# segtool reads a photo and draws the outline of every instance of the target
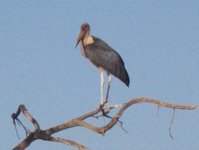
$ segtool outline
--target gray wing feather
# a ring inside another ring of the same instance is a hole
[[[100,39],[94,37],[94,42],[85,46],[85,51],[86,55],[88,58],[95,66],[100,67],[106,70],[107,72],[112,74],[118,78],[122,81],[128,86],[129,86],[129,82],[130,83],[128,74],[124,66],[124,63],[122,59],[119,54],[104,42]]]

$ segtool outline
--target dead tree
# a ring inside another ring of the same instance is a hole
[[[197,105],[184,105],[172,104],[160,101],[155,99],[145,98],[135,98],[119,106],[121,106],[121,107],[117,113],[112,117],[107,114],[113,109],[118,106],[118,105],[112,106],[105,106],[105,104],[101,105],[94,110],[79,117],[71,120],[64,123],[48,129],[44,130],[40,129],[39,123],[28,113],[24,105],[20,105],[18,108],[17,112],[12,114],[13,122],[16,126],[16,121],[22,125],[26,132],[27,137],[12,150],[22,150],[26,148],[33,142],[38,139],[44,140],[47,141],[64,143],[65,144],[76,147],[82,150],[90,150],[87,147],[77,142],[61,138],[51,136],[53,135],[53,134],[70,128],[79,126],[84,127],[92,131],[103,135],[115,125],[119,123],[122,129],[125,131],[122,126],[122,122],[119,120],[122,115],[127,108],[134,104],[144,102],[153,103],[158,105],[158,110],[160,106],[164,107],[168,107],[173,109],[173,115],[169,128],[169,133],[172,139],[172,136],[170,130],[174,118],[175,110],[176,109],[181,109],[190,110],[194,109],[199,106]],[[90,117],[95,117],[97,118],[102,116],[110,118],[110,120],[105,126],[99,127],[94,126],[85,121],[83,121]],[[18,118],[21,112],[22,112],[27,119],[33,124],[35,129],[32,133],[29,129],[24,126]],[[102,112],[102,114],[97,116],[96,115],[101,112]]]

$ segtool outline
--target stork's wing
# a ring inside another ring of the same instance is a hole
[[[85,45],[84,49],[87,57],[95,66],[102,68],[107,72],[112,74],[116,77],[118,78],[128,86],[129,86],[130,80],[127,72],[125,68],[124,63],[122,59],[119,54],[104,42],[101,39],[93,37],[94,42],[90,44],[86,45]]]

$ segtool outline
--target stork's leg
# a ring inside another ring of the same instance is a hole
[[[101,100],[100,104],[103,105],[104,101],[104,77],[103,72],[104,71],[100,70],[101,80]]]
[[[106,99],[105,103],[109,102],[108,101],[108,97],[110,89],[110,84],[111,86],[112,79],[109,72],[108,74],[107,72],[108,78],[108,86],[106,95]]]

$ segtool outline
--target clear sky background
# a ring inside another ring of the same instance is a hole
[[[145,97],[158,99],[166,102],[187,105],[199,105],[199,1],[174,0],[160,1],[156,0],[146,1],[103,1],[76,1],[59,0],[55,1],[45,0],[41,1],[37,0],[33,1],[24,0],[18,1],[0,0],[0,113],[1,117],[0,126],[0,150],[10,150],[26,137],[22,127],[17,126],[20,137],[18,140],[10,115],[15,112],[20,104],[24,104],[39,123],[42,130],[62,123],[95,109],[100,101],[100,71],[81,55],[80,47],[73,49],[82,23],[89,22],[91,29],[91,34],[104,40],[122,56],[131,79],[130,88],[126,87],[121,81],[114,77],[110,93],[110,105],[126,102],[137,97]],[[126,133],[117,125],[103,136],[80,127],[63,131],[53,136],[60,137],[79,142],[94,150],[140,150],[144,149],[151,150],[166,150],[170,149],[181,150],[197,150],[199,146],[199,110],[176,110],[175,119],[171,131],[174,139],[169,138],[168,129],[172,115],[172,109],[160,107],[158,119],[156,115],[157,105],[142,103],[129,107],[121,119],[124,127],[130,134]],[[75,150],[75,148],[62,144],[38,140],[31,144],[28,150],[63,150],[67,149]],[[105,125],[109,120],[100,118],[86,120],[97,126]],[[35,129],[24,116],[20,116],[21,121],[31,130]]]

